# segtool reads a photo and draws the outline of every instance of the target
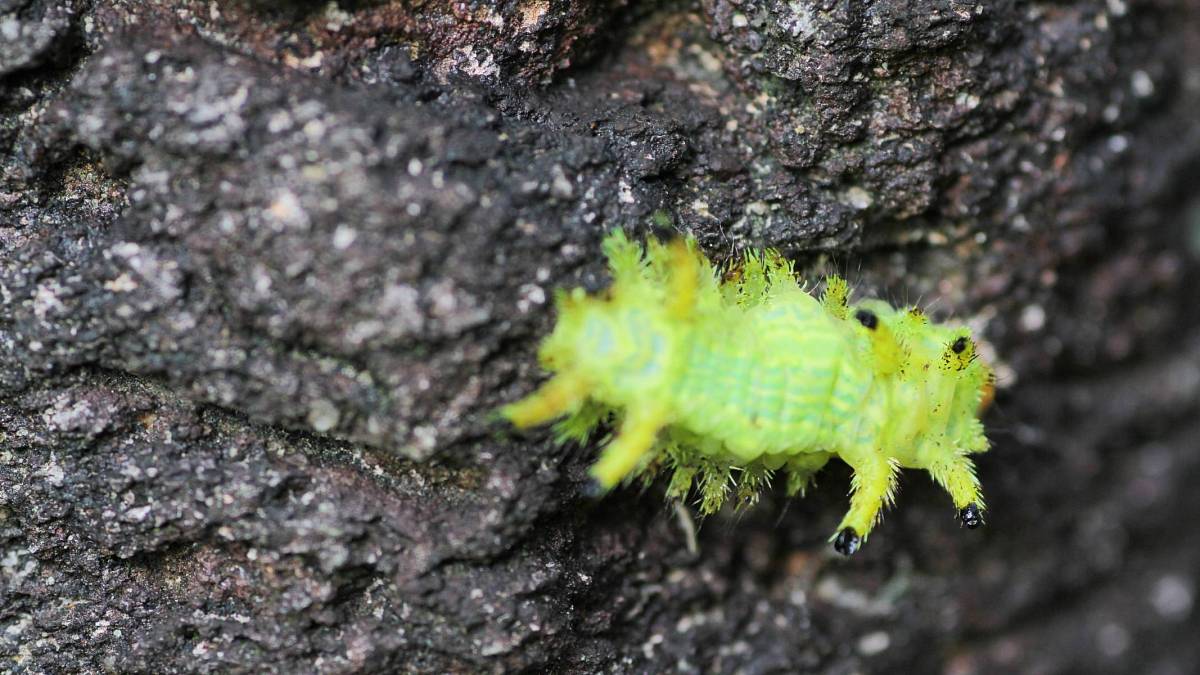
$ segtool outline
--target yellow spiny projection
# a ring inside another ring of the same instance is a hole
[[[878,299],[851,303],[845,280],[829,276],[820,301],[798,286],[790,263],[772,251],[747,254],[742,265],[723,277],[691,240],[637,245],[617,230],[602,243],[614,281],[606,294],[588,295],[581,289],[557,295],[558,323],[539,351],[540,364],[555,375],[535,393],[500,412],[520,429],[558,419],[559,439],[585,440],[596,425],[612,420],[617,431],[590,472],[605,491],[634,475],[672,474],[667,495],[681,499],[697,488],[702,513],[717,511],[732,491],[742,505],[751,503],[776,472],[787,472],[788,494],[801,493],[827,460],[837,455],[853,469],[850,508],[832,538],[837,551],[851,555],[878,522],[883,507],[893,502],[900,468],[924,469],[949,492],[965,526],[980,526],[984,504],[970,455],[989,449],[978,414],[985,396],[990,396],[991,370],[977,357],[975,344],[967,328],[933,324],[917,309],[895,309]]]

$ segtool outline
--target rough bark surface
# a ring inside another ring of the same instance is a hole
[[[1200,532],[1191,521],[1200,507],[1200,201],[1193,189],[1200,164],[1200,7],[1187,0],[1027,3],[1010,0],[707,0],[659,3],[569,0],[376,1],[0,0],[0,670],[18,672],[699,672],[1190,673],[1200,671],[1194,626]],[[986,338],[1002,387],[988,422],[996,447],[978,463],[991,508],[985,530],[960,531],[945,497],[922,477],[909,474],[898,507],[853,560],[835,559],[825,541],[844,508],[847,470],[832,467],[805,501],[781,497],[699,523],[662,502],[661,485],[588,499],[584,472],[596,449],[554,446],[548,434],[512,435],[487,414],[536,386],[535,347],[554,319],[546,298],[555,287],[606,283],[596,244],[608,229],[691,232],[714,258],[769,245],[797,259],[806,275],[844,270],[861,290],[969,320]]]

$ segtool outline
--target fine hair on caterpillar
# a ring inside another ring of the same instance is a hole
[[[918,308],[896,308],[880,300],[849,301],[849,287],[840,276],[828,276],[820,299],[798,285],[791,263],[773,251],[746,252],[743,263],[721,272],[689,240],[632,242],[618,229],[605,238],[602,247],[612,275],[611,288],[593,296],[580,289],[556,293],[557,324],[539,348],[539,362],[554,375],[533,394],[500,410],[518,429],[555,421],[559,440],[585,441],[596,426],[610,420],[617,430],[589,472],[603,492],[635,476],[668,475],[668,497],[682,500],[696,489],[701,514],[715,513],[732,494],[739,505],[752,504],[775,476],[785,477],[788,494],[803,494],[815,474],[835,455],[853,469],[849,509],[831,538],[837,552],[852,555],[879,521],[883,508],[893,503],[901,468],[923,469],[949,493],[963,526],[979,527],[985,506],[971,456],[990,447],[977,414],[991,397],[992,371],[978,356],[976,343],[966,327],[932,323]]]

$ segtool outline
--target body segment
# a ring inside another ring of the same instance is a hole
[[[729,325],[721,322],[729,317],[704,317],[694,331],[674,395],[676,423],[693,432],[720,440],[730,452],[748,462],[762,455],[796,454],[799,449],[827,447],[835,440],[835,415],[824,414],[835,398],[841,407],[854,406],[865,392],[865,383],[852,368],[843,369],[842,353],[850,342],[841,327],[828,317],[818,302],[806,294],[797,293],[795,298],[775,305],[750,308]]]
[[[672,475],[668,493],[680,498],[697,488],[702,512],[716,511],[732,491],[741,503],[749,503],[776,473],[786,472],[789,493],[800,492],[830,457],[838,456],[854,470],[850,508],[833,539],[837,550],[851,554],[876,524],[882,507],[893,501],[899,468],[923,468],[950,493],[965,525],[978,525],[983,504],[969,455],[989,447],[976,415],[984,389],[990,384],[990,370],[975,357],[975,345],[966,329],[930,324],[918,310],[897,310],[879,301],[848,304],[845,282],[832,276],[820,301],[797,286],[790,265],[774,254],[750,255],[733,278],[724,280],[690,242],[649,243],[645,251],[617,231],[604,244],[614,281],[606,295],[588,296],[581,289],[558,296],[559,322],[538,353],[542,364],[555,375],[539,391],[502,411],[518,428],[558,420],[562,437],[584,439],[595,425],[611,419],[618,431],[591,472],[604,490],[633,475],[663,471]]]

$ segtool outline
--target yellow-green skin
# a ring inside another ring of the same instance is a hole
[[[561,437],[582,440],[602,421],[615,416],[620,428],[591,471],[602,488],[609,489],[631,475],[671,471],[670,495],[683,499],[697,482],[702,512],[715,512],[733,487],[741,504],[753,502],[775,471],[787,470],[789,492],[802,492],[814,473],[836,454],[853,469],[851,506],[833,539],[839,552],[852,553],[877,522],[883,506],[893,501],[899,468],[923,468],[950,493],[965,525],[978,526],[984,505],[970,456],[989,447],[977,414],[991,385],[991,370],[977,357],[975,344],[966,328],[931,324],[917,309],[897,310],[875,299],[849,305],[845,281],[831,276],[820,301],[797,286],[790,264],[772,252],[748,255],[743,265],[724,281],[692,242],[649,243],[645,250],[616,230],[603,242],[614,280],[604,295],[588,296],[580,289],[558,296],[559,321],[538,352],[542,365],[556,375],[537,392],[501,412],[520,428],[567,416],[558,426]]]

